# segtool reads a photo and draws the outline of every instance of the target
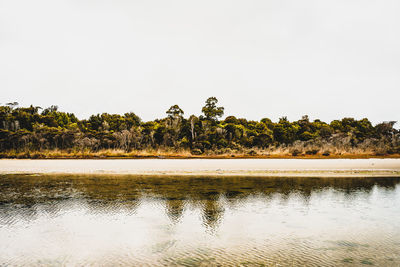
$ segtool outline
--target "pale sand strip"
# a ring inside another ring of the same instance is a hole
[[[68,160],[34,160],[12,159],[4,159],[0,161],[0,174],[32,173],[43,174],[123,174],[146,175],[204,175],[265,176],[313,176],[342,177],[346,176],[357,177],[385,176],[400,177],[400,159],[118,159],[114,160],[108,159],[104,160],[100,159],[96,160],[88,159]]]

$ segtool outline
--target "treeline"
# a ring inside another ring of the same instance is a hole
[[[218,120],[224,115],[224,108],[217,106],[218,100],[214,97],[209,97],[202,109],[203,115],[184,117],[184,111],[177,105],[171,106],[166,112],[166,118],[144,122],[135,114],[131,112],[123,115],[106,113],[93,115],[88,119],[80,120],[72,113],[62,112],[55,105],[45,109],[36,106],[18,107],[18,103],[8,103],[0,107],[0,150],[3,157],[14,153],[55,150],[60,150],[72,153],[85,151],[94,153],[105,150],[119,150],[129,153],[133,151],[159,150],[170,151],[186,151],[193,155],[241,154],[252,155],[264,155],[285,154],[293,156],[303,155],[330,155],[353,154],[383,155],[400,153],[400,131],[394,128],[394,121],[380,123],[374,126],[368,119],[345,118],[327,123],[317,119],[311,122],[307,115],[296,121],[291,122],[285,117],[280,118],[278,122],[273,122],[267,118],[255,121],[229,116],[222,120]]]

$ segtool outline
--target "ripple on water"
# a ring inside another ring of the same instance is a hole
[[[0,181],[0,266],[113,266],[117,265],[144,266],[324,266],[356,265],[400,266],[400,216],[398,208],[400,204],[400,180],[395,178],[323,178],[228,178],[174,178],[118,176],[44,176],[2,175]]]

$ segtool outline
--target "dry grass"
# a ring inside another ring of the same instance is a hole
[[[22,151],[13,150],[0,152],[0,158],[35,159],[85,159],[108,158],[112,159],[121,158],[179,158],[183,159],[188,158],[374,158],[378,157],[391,158],[400,158],[400,154],[387,154],[374,150],[358,148],[342,148],[334,147],[330,145],[326,145],[318,147],[314,146],[309,146],[302,144],[294,144],[288,147],[273,147],[266,149],[249,149],[233,150],[227,149],[211,151],[206,151],[200,155],[193,155],[190,150],[178,149],[157,149],[135,150],[127,152],[123,150],[113,149],[109,149],[96,151],[84,150],[62,150]]]

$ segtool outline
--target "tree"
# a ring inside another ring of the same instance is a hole
[[[329,124],[317,119],[312,122],[306,115],[297,121],[290,122],[287,117],[280,118],[278,122],[272,122],[269,118],[264,118],[259,121],[250,120],[228,116],[222,121],[217,121],[224,113],[224,108],[217,106],[218,100],[214,97],[209,97],[202,109],[203,115],[199,117],[192,115],[187,119],[183,118],[184,111],[177,105],[171,106],[166,112],[168,117],[142,123],[140,118],[132,112],[122,115],[105,113],[93,115],[88,119],[80,120],[72,113],[58,111],[57,106],[52,106],[39,113],[40,107],[35,106],[23,107],[17,107],[17,103],[7,103],[0,107],[0,157],[7,155],[14,157],[26,152],[29,158],[29,151],[38,151],[42,149],[61,149],[69,151],[76,149],[87,149],[94,152],[100,149],[123,149],[130,152],[132,148],[139,150],[144,149],[172,148],[179,149],[191,149],[193,154],[210,153],[227,153],[231,150],[240,152],[244,149],[258,148],[265,149],[273,145],[277,148],[307,154],[327,151],[336,150],[340,153],[352,153],[383,154],[400,153],[400,130],[394,128],[395,121],[384,122],[373,126],[368,119],[357,120],[353,118],[345,118],[333,121]]]
[[[172,138],[177,138],[177,136],[179,131],[181,120],[182,122],[184,112],[183,111],[178,105],[174,105],[170,107],[166,112],[168,114],[168,118],[169,126],[173,128],[175,132],[174,137]]]
[[[8,109],[9,112],[13,111],[19,104],[18,102],[10,102],[5,104]]]
[[[224,107],[218,107],[215,105],[219,102],[218,101],[216,97],[210,97],[206,100],[206,104],[202,109],[202,111],[207,119],[209,120],[216,121],[218,117],[222,117],[224,113]]]
[[[43,110],[42,115],[47,115],[51,113],[57,112],[58,111],[58,107],[57,105],[53,105]]]
[[[177,118],[179,118],[183,116],[184,112],[178,105],[174,105],[170,107],[166,112],[166,113],[168,116],[168,117],[176,119]]]
[[[375,128],[378,137],[379,136],[390,136],[394,134],[396,130],[393,128],[396,123],[396,121],[387,121],[376,125]]]
[[[237,118],[234,116],[229,116],[225,118],[224,122],[227,123],[237,124],[238,122]]]
[[[189,119],[190,123],[190,130],[192,143],[194,141],[196,137],[195,126],[195,125],[199,120],[195,115],[191,115]]]
[[[133,128],[131,127],[136,126],[140,125],[141,120],[139,116],[132,112],[128,112],[130,113],[125,113],[124,115],[126,123],[127,123],[128,129]]]

